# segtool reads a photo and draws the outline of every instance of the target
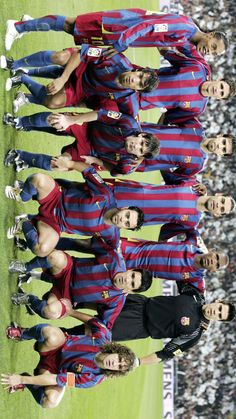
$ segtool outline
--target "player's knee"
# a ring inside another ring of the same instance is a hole
[[[59,250],[54,250],[48,255],[47,259],[53,269],[54,268],[58,270],[62,270],[67,264],[67,259],[65,253]]]
[[[55,64],[63,66],[66,65],[71,55],[69,51],[65,50],[57,52],[55,52],[52,57],[52,62]]]
[[[54,389],[46,390],[41,405],[44,408],[54,408],[58,406],[62,399],[65,391],[65,387],[61,388],[63,387],[54,386],[56,387]]]
[[[46,243],[42,242],[44,243],[39,243],[35,246],[33,250],[34,254],[35,254],[39,257],[45,257],[49,255],[53,249],[52,250],[52,246],[50,246],[50,243],[44,242]]]
[[[61,312],[61,304],[58,302],[54,303],[48,304],[43,308],[43,316],[48,319],[56,319],[60,318]],[[50,343],[51,341],[51,334],[50,336]]]

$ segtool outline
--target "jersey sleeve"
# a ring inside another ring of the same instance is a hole
[[[116,296],[112,298],[105,304],[100,305],[98,309],[99,315],[99,317],[103,322],[109,330],[111,330],[116,319],[120,313],[123,307],[125,300],[125,294],[120,293],[122,294]]]
[[[119,52],[123,51],[129,47],[132,42],[136,40],[136,39],[144,36],[154,30],[154,25],[152,21],[144,20],[143,21],[123,31],[122,32],[118,40],[114,42],[114,48]]]
[[[167,343],[161,351],[157,351],[156,353],[157,357],[163,360],[167,360],[172,358],[176,356],[181,356],[183,352],[184,352],[192,347],[200,340],[203,330],[202,326],[200,325],[192,334],[186,335],[182,335],[178,337],[173,339]]]
[[[93,195],[98,195],[105,194],[103,195],[111,194],[110,188],[97,172],[94,167],[87,167],[82,173],[83,176],[89,188],[90,193]]]
[[[184,294],[186,295],[193,296],[196,301],[202,304],[206,303],[205,302],[205,296],[203,292],[197,287],[194,286],[194,285],[184,281],[176,281],[177,286],[180,294]]]

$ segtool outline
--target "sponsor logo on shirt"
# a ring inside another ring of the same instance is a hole
[[[161,24],[155,24],[154,27],[154,32],[168,32],[168,25],[167,23],[163,23]]]
[[[102,53],[102,48],[90,47],[89,48],[87,52],[87,55],[93,57],[100,57]]]
[[[192,159],[192,157],[190,156],[185,156],[184,161],[186,163],[190,163]]]
[[[182,325],[185,326],[189,326],[190,324],[190,318],[188,317],[183,316],[182,318],[181,316],[181,320],[180,320]]]
[[[181,221],[188,221],[189,219],[189,215],[182,215],[181,217]]]
[[[77,364],[75,367],[75,369],[76,373],[80,373],[82,371],[83,367],[83,365],[81,364]]]
[[[108,95],[109,99],[114,100],[115,100],[115,98],[114,94],[109,92]]]
[[[186,108],[190,108],[191,104],[189,101],[185,101],[187,102],[183,102],[183,107]]]
[[[182,279],[185,280],[189,279],[190,276],[189,272],[183,272],[182,275]]]
[[[107,114],[107,116],[113,119],[121,119],[119,118],[123,115],[121,113],[113,111],[108,111]]]
[[[110,297],[109,292],[110,291],[102,291],[101,294],[103,299],[108,299]]]

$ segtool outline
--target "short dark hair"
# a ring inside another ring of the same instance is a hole
[[[225,50],[227,50],[229,46],[229,41],[227,36],[225,32],[221,31],[216,31],[212,30],[214,31],[210,31],[213,32],[214,36],[217,40],[222,40],[224,42]]]
[[[114,353],[119,355],[119,360],[121,361],[122,357],[126,362],[127,364],[127,368],[123,370],[115,371],[113,370],[103,369],[103,372],[106,377],[111,377],[109,378],[124,376],[128,374],[133,368],[136,357],[134,353],[131,349],[124,345],[119,344],[115,342],[111,342],[111,343],[104,344],[100,349],[101,354],[102,353],[109,354],[114,354]]]
[[[234,320],[236,315],[236,310],[235,305],[231,302],[224,300],[220,300],[221,303],[225,305],[228,305],[229,311],[228,310],[228,315],[226,320],[221,320],[224,321],[228,322]]]
[[[142,269],[134,269],[135,272],[140,272],[141,274],[141,286],[137,289],[133,290],[133,292],[141,292],[146,291],[151,287],[153,279],[152,280],[152,275],[149,271]]]
[[[143,212],[139,207],[135,206],[129,206],[128,209],[131,210],[136,211],[138,213],[137,226],[134,228],[130,228],[129,230],[135,231],[139,230],[142,226],[144,222],[144,214]]]
[[[224,156],[233,156],[235,154],[236,148],[236,137],[232,136],[234,135],[227,134],[223,134],[223,137],[228,138],[230,138],[232,146],[232,153],[229,154],[225,153]]]
[[[142,132],[140,133],[143,134],[143,137],[148,140],[148,150],[143,157],[150,158],[157,156],[160,152],[160,141],[156,135],[148,133]]]
[[[141,71],[145,74],[149,74],[149,76],[145,81],[145,86],[143,90],[142,88],[142,92],[150,92],[156,88],[159,82],[159,77],[157,72],[158,71],[153,69],[147,68],[141,68],[143,69],[138,69],[134,71]]]
[[[229,86],[230,89],[229,96],[228,96],[225,98],[224,99],[226,100],[235,96],[236,94],[236,81],[231,79],[224,79],[220,80],[226,82]]]

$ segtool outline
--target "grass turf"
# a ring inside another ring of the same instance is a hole
[[[36,404],[28,391],[10,396],[1,389],[0,410],[2,417],[10,419],[17,417],[21,419],[42,418],[49,418],[112,419],[144,419],[158,419],[162,417],[162,366],[141,368],[123,379],[108,381],[93,389],[67,391],[59,407],[53,410],[43,410]],[[23,212],[37,212],[37,207],[36,203],[23,205],[6,200],[4,196],[4,186],[13,182],[15,178],[15,174],[12,169],[2,167],[0,179],[1,183],[0,241],[1,257],[1,323],[0,334],[1,338],[0,353],[1,372],[19,372],[27,371],[31,373],[38,360],[38,356],[32,349],[32,342],[24,342],[19,345],[5,339],[5,327],[13,320],[30,327],[41,320],[36,316],[32,318],[26,314],[24,308],[13,307],[10,302],[10,294],[16,290],[16,276],[8,274],[8,264],[13,257],[28,260],[32,257],[30,253],[22,254],[14,249],[12,241],[6,240],[6,227],[12,224],[14,215]],[[93,1],[79,2],[71,0],[55,2],[51,0],[36,1],[22,0],[18,2],[9,0],[2,2],[1,25],[1,54],[5,54],[4,46],[5,22],[8,18],[19,19],[23,12],[38,17],[47,14],[62,14],[70,16],[97,10],[133,7],[147,8],[147,1]],[[53,137],[48,134],[15,132],[9,127],[0,126],[2,145],[0,152],[1,162],[9,148],[16,147],[37,152],[47,153],[57,155],[64,144],[71,143],[69,139]],[[73,45],[73,39],[67,34],[51,32],[49,33],[35,33],[25,36],[19,41],[14,43],[10,54],[17,58],[41,50],[51,49],[57,50]],[[134,62],[142,65],[159,66],[159,60],[154,49],[130,49],[128,55]],[[158,348],[160,344],[156,341],[146,340],[127,343],[139,356],[150,353]],[[4,86],[7,74],[2,70],[0,95],[1,99],[1,114],[6,111],[12,112],[12,105],[13,93],[5,93]],[[141,232],[128,234],[132,237],[156,239],[158,235],[158,228],[145,227]],[[27,291],[40,295],[48,289],[45,285],[35,282],[27,286]],[[132,176],[133,179],[145,181],[158,182],[159,178],[156,173],[149,175],[140,174]],[[141,120],[156,121],[158,116],[157,111],[141,113]],[[20,111],[20,115],[27,115],[45,109],[41,107],[29,106]],[[156,282],[149,295],[154,295],[161,291],[160,285]],[[24,180],[28,174],[36,172],[34,169],[19,174],[18,178]],[[81,176],[77,174],[62,175],[68,178],[81,180]],[[147,9],[156,9],[156,2],[149,0]],[[62,322],[53,324],[73,325],[67,319]]]

